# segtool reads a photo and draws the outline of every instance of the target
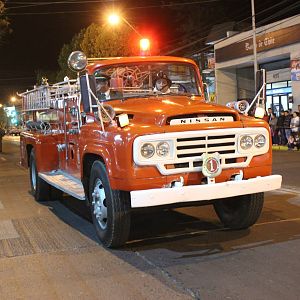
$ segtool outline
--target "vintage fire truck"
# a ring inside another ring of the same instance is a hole
[[[107,247],[117,247],[126,243],[129,234],[132,211],[137,208],[190,206],[202,204],[212,204],[224,227],[235,229],[248,228],[256,222],[261,213],[264,200],[264,192],[281,188],[281,175],[272,175],[272,152],[269,126],[267,122],[241,113],[250,109],[248,103],[238,102],[233,105],[238,110],[206,101],[200,74],[196,64],[191,59],[159,56],[94,59],[87,59],[82,52],[76,51],[71,54],[68,61],[70,68],[78,73],[78,78],[50,85],[46,82],[32,90],[23,93],[23,116],[26,129],[21,135],[21,164],[29,169],[32,193],[37,201],[58,200],[64,193],[86,202],[90,208],[94,226],[101,243]],[[157,76],[161,71],[170,84],[168,92],[164,93],[153,89]],[[111,97],[102,101],[97,88],[98,82],[103,76],[107,78]]]

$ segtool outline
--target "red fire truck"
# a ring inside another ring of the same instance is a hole
[[[272,175],[272,153],[269,126],[265,121],[242,114],[250,109],[248,103],[234,103],[237,110],[206,101],[199,71],[194,61],[185,58],[156,56],[97,59],[87,59],[83,53],[76,51],[69,57],[69,66],[78,73],[78,78],[51,85],[47,83],[23,93],[23,113],[26,130],[21,134],[21,164],[29,169],[32,193],[37,201],[57,200],[65,193],[85,202],[90,208],[94,226],[101,243],[107,247],[119,247],[128,240],[132,209],[158,206],[182,206],[212,204],[222,223],[228,228],[237,229],[248,228],[256,222],[262,210],[264,198],[264,192],[281,188],[281,175]],[[166,92],[155,87],[160,78],[168,85]],[[98,89],[102,83],[109,86],[103,98]]]

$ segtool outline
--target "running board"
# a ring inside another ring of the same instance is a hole
[[[52,186],[80,200],[85,200],[85,195],[83,186],[80,180],[60,170],[54,170],[56,171],[46,172],[42,172],[38,173],[38,176]]]

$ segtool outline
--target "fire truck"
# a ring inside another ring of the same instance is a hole
[[[46,82],[32,90],[22,93],[24,127],[20,141],[21,165],[29,169],[31,190],[36,201],[58,200],[65,193],[87,203],[90,209],[94,227],[101,243],[107,247],[118,247],[124,245],[128,239],[132,212],[138,208],[212,205],[225,228],[242,229],[252,226],[260,216],[263,207],[264,192],[281,188],[281,175],[272,175],[272,152],[269,126],[264,120],[247,115],[251,106],[258,98],[263,86],[251,105],[242,101],[223,106],[206,100],[199,70],[194,61],[185,58],[161,56],[127,57],[100,59],[87,59],[83,52],[75,51],[70,56],[68,62],[71,69],[77,73],[77,79],[71,80],[66,77],[64,81],[51,85]],[[170,85],[167,93],[154,89],[158,74],[162,74]],[[98,84],[105,77],[109,86],[110,97],[104,99],[99,95]]]

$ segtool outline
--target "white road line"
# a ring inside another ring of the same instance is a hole
[[[1,160],[3,161],[7,161],[6,158],[2,157],[0,157]]]

